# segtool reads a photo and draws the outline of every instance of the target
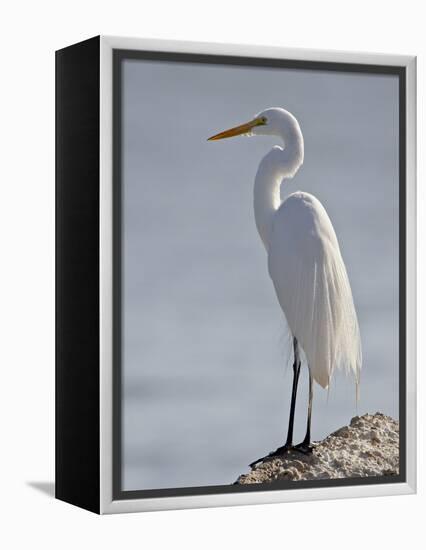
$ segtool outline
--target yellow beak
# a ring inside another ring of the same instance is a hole
[[[265,125],[265,119],[262,117],[258,117],[248,122],[243,124],[224,131],[208,138],[209,141],[218,140],[232,137],[240,135],[247,134],[256,126]]]

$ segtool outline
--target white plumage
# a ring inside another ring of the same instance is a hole
[[[315,197],[307,193],[296,192],[286,198],[274,215],[268,250],[268,268],[278,299],[292,333],[297,339],[306,356],[314,380],[324,388],[328,386],[334,369],[339,367],[353,373],[358,384],[361,364],[361,351],[358,325],[350,285],[335,232],[325,209]]]
[[[329,385],[331,375],[336,368],[343,368],[353,373],[358,387],[361,364],[361,348],[358,324],[349,281],[335,232],[327,212],[318,199],[308,193],[298,192],[291,194],[281,204],[280,195],[280,186],[288,184],[304,161],[304,141],[300,127],[295,117],[283,109],[266,109],[254,119],[266,119],[267,123],[254,126],[251,133],[255,135],[276,135],[282,140],[284,148],[276,146],[262,159],[256,176],[254,190],[254,210],[257,227],[268,254],[269,273],[274,284],[278,299],[292,333],[305,353],[312,376],[324,389]]]
[[[328,388],[333,371],[339,367],[355,375],[357,393],[361,364],[361,344],[357,318],[348,277],[334,229],[326,211],[318,199],[307,193],[299,191],[290,195],[281,203],[280,190],[282,183],[286,184],[297,172],[304,160],[304,140],[298,121],[291,113],[280,108],[271,108],[265,110],[249,122],[216,135],[209,139],[216,140],[243,134],[250,135],[275,135],[281,140],[283,146],[275,146],[261,161],[256,175],[254,189],[254,212],[257,229],[267,252],[269,273],[274,285],[278,299],[293,337],[294,353],[294,376],[288,435],[286,443],[271,455],[279,454],[292,448],[293,425],[300,366],[299,347],[303,350],[308,363],[310,378],[307,431],[305,439],[299,448],[306,452],[310,449],[310,426],[312,403],[312,379],[324,388]]]

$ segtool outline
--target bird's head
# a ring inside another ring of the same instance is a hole
[[[214,141],[241,135],[249,136],[262,135],[267,135],[278,136],[282,138],[285,144],[293,140],[295,136],[301,135],[301,131],[297,119],[289,112],[281,108],[268,108],[258,114],[251,120],[242,124],[229,129],[214,135],[207,139],[210,141]]]

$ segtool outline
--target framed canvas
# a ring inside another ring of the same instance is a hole
[[[97,513],[108,513],[410,493],[416,490],[415,193],[415,57],[149,40],[99,36],[57,51],[56,59],[56,497]]]

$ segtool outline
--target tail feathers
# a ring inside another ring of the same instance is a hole
[[[354,376],[356,384],[356,391],[358,397],[362,359],[361,344],[359,328],[351,290],[346,270],[343,261],[336,262],[334,255],[332,261],[322,261],[315,263],[315,268],[309,271],[300,269],[295,278],[298,282],[298,288],[285,298],[286,303],[282,304],[291,332],[297,339],[304,352],[315,381],[325,389],[329,386],[331,377],[336,369],[341,369]]]
[[[314,379],[324,388],[328,387],[332,376],[335,369],[341,369],[354,376],[356,385],[357,399],[359,394],[359,386],[362,357],[359,327],[351,290],[345,267],[343,261],[325,264],[316,270],[316,279],[313,292],[314,296],[312,310],[311,323],[307,323],[300,340],[311,368]]]

